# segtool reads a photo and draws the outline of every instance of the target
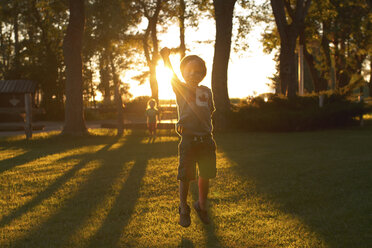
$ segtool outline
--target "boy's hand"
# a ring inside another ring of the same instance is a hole
[[[160,54],[162,57],[164,59],[168,58],[170,55],[170,49],[167,47],[165,47],[160,50]]]
[[[160,55],[162,56],[164,63],[165,66],[169,68],[172,72],[173,73],[172,86],[173,84],[173,80],[180,81],[175,73],[173,68],[169,57],[171,52],[171,49],[167,48],[169,47],[165,47],[160,50]]]
[[[167,48],[169,47],[165,47],[160,50],[160,55],[162,56],[164,63],[165,66],[172,70],[173,74],[174,72],[174,71],[169,57],[171,52],[171,49]]]

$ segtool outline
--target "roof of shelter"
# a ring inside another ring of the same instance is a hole
[[[36,89],[36,85],[33,81],[27,80],[0,80],[0,93],[34,93]]]

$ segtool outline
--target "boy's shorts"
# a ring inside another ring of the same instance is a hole
[[[216,178],[216,145],[214,140],[211,135],[205,136],[187,136],[183,135],[181,140],[178,146],[179,160],[178,174],[177,179],[183,181],[190,181],[196,179],[196,163],[198,164],[199,176],[206,179]]]

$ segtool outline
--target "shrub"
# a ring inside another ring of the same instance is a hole
[[[286,131],[309,130],[342,126],[348,125],[356,123],[355,118],[370,111],[363,103],[353,102],[343,96],[334,94],[325,95],[324,104],[322,108],[319,107],[319,96],[313,95],[299,97],[289,100],[286,98],[272,95],[266,103],[262,97],[253,98],[250,102],[243,102],[235,107],[231,114],[231,123],[232,127],[240,129],[256,131]]]
[[[86,108],[85,111],[85,120],[89,121],[100,120],[105,120],[116,119],[117,117],[117,113],[116,109],[112,108],[101,107],[96,109],[90,108]]]
[[[147,107],[147,102],[152,98],[148,96],[139,96],[130,101],[125,104],[125,108],[124,111],[130,113],[144,113]]]

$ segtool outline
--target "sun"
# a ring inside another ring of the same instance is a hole
[[[169,68],[164,66],[163,60],[159,60],[156,69],[156,74],[158,85],[158,89],[159,99],[163,99],[166,100],[171,99],[175,99],[175,95],[172,89],[171,82],[171,78],[172,80],[173,73]],[[170,57],[171,62],[173,66],[175,72],[181,80],[179,69],[180,60],[180,56],[177,54],[172,54]]]

